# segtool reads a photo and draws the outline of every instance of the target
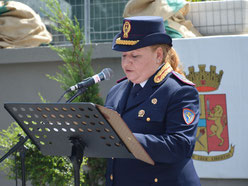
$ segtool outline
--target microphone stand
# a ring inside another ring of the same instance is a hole
[[[66,103],[70,103],[76,98],[80,95],[84,93],[87,89],[86,87],[83,87],[77,90],[79,91],[75,92],[77,93],[75,94],[70,98],[66,101]]]
[[[14,152],[18,150],[20,153],[21,160],[22,176],[22,186],[25,186],[26,184],[25,167],[25,162],[26,146],[25,148],[24,143],[28,140],[28,136],[25,137],[25,138],[19,134],[18,137],[19,135],[19,142],[14,146],[0,159],[0,163],[4,160]]]

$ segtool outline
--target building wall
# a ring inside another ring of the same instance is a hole
[[[0,49],[0,88],[1,92],[0,97],[0,116],[1,120],[0,129],[6,129],[13,120],[4,108],[2,104],[10,102],[41,102],[37,92],[39,92],[50,102],[56,102],[63,92],[56,81],[50,80],[46,77],[46,74],[55,75],[56,72],[59,72],[58,67],[62,62],[55,52],[46,47],[40,47],[36,48],[10,49]],[[223,60],[229,63],[231,62],[226,52],[232,51],[237,60],[243,61],[245,67],[247,66],[248,52],[247,50],[248,36],[222,36],[217,37],[207,37],[192,39],[174,39],[174,47],[177,51],[186,68],[192,64],[205,64],[210,60]],[[93,47],[92,65],[96,73],[100,72],[104,68],[109,67],[113,69],[114,75],[112,79],[108,81],[104,81],[100,83],[100,93],[103,98],[105,98],[109,89],[116,83],[114,82],[124,76],[120,64],[121,59],[120,58],[121,54],[111,50],[111,44],[107,43],[103,44],[94,44]],[[230,179],[223,178],[223,179],[216,178],[212,179],[207,177],[208,178],[201,178],[202,185],[205,186],[241,186],[248,185],[248,181],[247,178]],[[13,185],[14,181],[7,180],[4,176],[4,173],[0,173],[0,185]],[[235,48],[226,51],[228,47],[232,47],[234,44]]]

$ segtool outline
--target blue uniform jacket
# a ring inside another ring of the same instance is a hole
[[[112,87],[107,97],[105,106],[118,112],[134,134],[135,136],[155,162],[154,166],[136,159],[112,159],[108,161],[108,166],[106,176],[107,186],[172,186],[199,186],[200,182],[195,170],[191,157],[194,149],[197,126],[199,118],[199,98],[198,93],[194,86],[174,72],[170,72],[159,82],[155,82],[154,77],[156,73],[148,80],[145,86],[141,91],[134,102],[126,109],[126,103],[130,90],[133,85],[130,81],[125,80]]]

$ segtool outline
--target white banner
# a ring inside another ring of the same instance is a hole
[[[187,77],[195,83],[200,95],[201,109],[201,115],[197,133],[195,150],[193,155],[194,163],[198,173],[201,178],[248,178],[248,173],[247,169],[248,165],[248,134],[247,136],[248,128],[248,80],[247,76],[248,64],[248,35],[242,35],[238,36],[205,37],[192,39],[174,39],[174,47],[178,53],[184,66]]]

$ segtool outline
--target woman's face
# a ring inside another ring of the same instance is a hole
[[[142,82],[146,80],[150,77],[155,73],[162,62],[163,52],[161,47],[157,48],[154,52],[150,46],[142,48],[122,53],[122,67],[128,79],[132,82],[137,84]]]

